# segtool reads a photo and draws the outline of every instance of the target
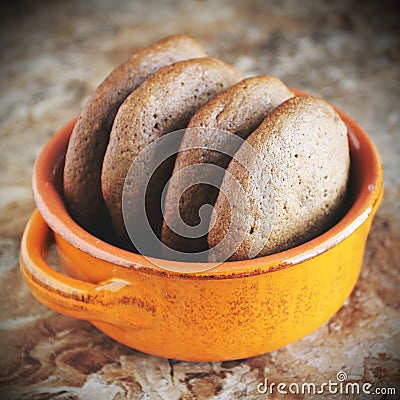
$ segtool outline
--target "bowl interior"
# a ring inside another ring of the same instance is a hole
[[[209,275],[266,269],[273,270],[290,266],[328,250],[336,244],[343,240],[363,223],[372,211],[374,204],[378,201],[382,187],[382,174],[380,158],[374,145],[364,131],[353,121],[341,111],[337,110],[347,125],[351,156],[351,172],[349,189],[349,205],[346,213],[332,228],[315,238],[298,246],[282,252],[250,260],[225,262],[200,274]],[[63,201],[62,181],[64,161],[70,135],[76,121],[76,117],[58,131],[49,141],[42,151],[36,161],[33,174],[33,193],[37,207],[46,222],[55,233],[77,248],[93,256],[123,267],[138,267],[153,272],[165,272],[160,265],[169,270],[173,264],[180,264],[174,261],[157,260],[127,251],[100,240],[83,229],[70,217]],[[188,271],[199,269],[187,263],[180,263],[186,265]],[[183,265],[181,270],[186,270]]]

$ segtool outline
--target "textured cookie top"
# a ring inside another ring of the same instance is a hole
[[[322,99],[309,96],[299,96],[287,100],[275,109],[246,140],[257,151],[257,157],[240,147],[227,169],[239,183],[245,194],[242,202],[236,203],[234,209],[230,208],[230,199],[237,197],[229,178],[225,177],[213,211],[212,221],[213,225],[208,236],[208,241],[211,247],[220,242],[228,233],[230,222],[236,214],[240,216],[240,222],[227,242],[231,252],[231,260],[244,259],[266,255],[293,247],[314,237],[329,228],[338,218],[343,208],[349,171],[350,159],[346,125],[332,107]],[[214,253],[212,262],[220,256]],[[244,238],[238,243],[238,236]],[[258,249],[257,253],[253,254],[254,249]]]
[[[64,172],[64,193],[67,205],[74,219],[87,230],[102,237],[108,229],[109,216],[101,192],[101,172],[104,155],[107,146],[112,125],[119,106],[133,90],[137,88],[146,78],[162,67],[177,61],[185,59],[205,56],[204,49],[192,38],[182,35],[174,35],[165,38],[135,53],[126,61],[114,69],[94,91],[82,110],[72,133],[67,151]]]
[[[215,58],[208,57],[182,61],[162,68],[142,83],[122,104],[115,119],[106,153],[104,158],[102,176],[102,192],[112,218],[116,232],[125,233],[122,215],[122,195],[125,177],[136,156],[149,144],[166,133],[184,128],[197,109],[216,95],[241,79],[240,73],[233,67]],[[173,165],[163,170],[163,176],[153,180],[150,189],[155,204],[159,201],[160,188],[163,184],[163,177],[170,175]],[[140,196],[133,187],[131,197],[133,205],[135,196]],[[158,217],[157,206],[154,206],[154,214]]]
[[[198,179],[200,174],[204,182],[212,182],[215,169],[206,170],[198,168],[182,171],[186,167],[198,164],[212,164],[225,169],[231,158],[228,153],[232,154],[237,150],[241,140],[235,141],[227,132],[245,139],[274,108],[293,95],[284,83],[275,77],[264,75],[245,79],[232,86],[212,99],[196,112],[187,126],[175,164],[173,174],[173,179],[181,170],[186,176],[179,175],[179,179],[171,180],[165,200],[165,212],[161,239],[167,246],[180,251],[192,252],[203,251],[208,248],[206,236],[195,238],[191,237],[190,227],[185,233],[183,225],[179,225],[179,213],[184,223],[190,226],[196,226],[200,223],[199,210],[205,204],[213,205],[218,193],[218,188],[205,184],[191,185]],[[183,234],[178,236],[179,227]]]

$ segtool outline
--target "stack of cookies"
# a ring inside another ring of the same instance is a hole
[[[125,228],[122,203],[125,179],[131,166],[145,148],[171,132],[184,129],[179,152],[165,161],[153,176],[147,189],[146,210],[151,227],[164,246],[179,252],[209,254],[208,261],[238,260],[258,257],[285,250],[309,240],[330,228],[343,213],[349,176],[350,158],[346,126],[333,108],[322,99],[309,96],[297,96],[279,79],[266,75],[244,78],[238,70],[223,61],[208,56],[197,42],[185,35],[173,35],[141,50],[111,72],[92,94],[80,114],[71,136],[66,156],[64,171],[64,196],[70,214],[83,228],[100,238],[135,252]],[[200,220],[209,228],[202,234],[194,237],[178,227],[181,223],[188,231],[199,224]],[[222,171],[216,185],[207,184],[215,170]],[[210,212],[200,215],[204,205],[211,205]],[[143,194],[134,192],[130,207],[135,207],[135,197]],[[204,175],[200,181],[196,171],[202,170]],[[145,170],[147,161],[140,159]],[[203,165],[214,166],[207,170]]]

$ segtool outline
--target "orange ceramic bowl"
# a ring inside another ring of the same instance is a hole
[[[107,335],[126,345],[150,354],[181,360],[208,361],[239,359],[266,353],[295,341],[319,327],[337,312],[353,289],[360,272],[365,245],[373,217],[381,201],[383,175],[380,159],[375,147],[364,131],[351,119],[338,110],[348,127],[351,150],[351,187],[353,198],[347,213],[336,225],[318,237],[292,249],[265,257],[239,262],[226,262],[205,272],[189,273],[170,272],[153,264],[149,259],[113,246],[98,239],[81,228],[70,216],[65,207],[61,191],[62,168],[68,142],[75,120],[71,121],[51,138],[36,161],[33,177],[33,190],[37,208],[26,227],[21,244],[21,268],[28,287],[39,301],[56,311],[72,317],[88,320]],[[45,256],[49,245],[54,239],[64,273],[57,272],[47,264]]]

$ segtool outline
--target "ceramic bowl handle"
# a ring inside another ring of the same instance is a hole
[[[146,328],[154,324],[154,317],[155,311],[150,302],[135,294],[131,283],[124,280],[114,278],[97,284],[90,283],[72,278],[54,270],[46,261],[45,257],[53,236],[49,228],[37,210],[33,214],[25,229],[21,243],[20,262],[21,270],[28,286],[34,296],[43,304],[56,311],[69,316],[94,322],[103,322],[122,327]]]

